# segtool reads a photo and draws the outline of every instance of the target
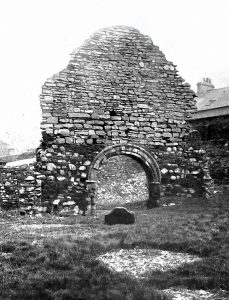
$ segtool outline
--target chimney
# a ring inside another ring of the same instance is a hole
[[[202,82],[198,82],[197,85],[197,96],[200,97],[202,96],[207,92],[213,89],[214,89],[214,85],[212,83],[210,78],[203,78]]]

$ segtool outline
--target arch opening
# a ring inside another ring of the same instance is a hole
[[[88,178],[87,182],[90,187],[92,183],[94,192],[96,189],[96,184],[98,180],[99,173],[103,164],[110,158],[121,155],[127,156],[131,158],[140,164],[145,173],[146,179],[146,183],[148,191],[148,198],[146,202],[148,208],[156,207],[159,205],[161,176],[159,167],[156,161],[152,155],[147,151],[143,148],[132,144],[118,144],[116,145],[110,146],[101,151],[95,158],[90,167],[88,174]],[[96,204],[96,200],[94,195],[92,198],[91,204],[92,210]]]
[[[99,171],[97,175],[96,206],[97,210],[105,210],[113,208],[119,206],[125,207],[128,209],[139,209],[144,207],[146,202],[148,198],[148,191],[146,181],[146,175],[144,170],[140,163],[135,160],[131,157],[126,155],[121,154],[107,159],[101,166]]]

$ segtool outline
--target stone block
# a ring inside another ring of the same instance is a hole
[[[168,132],[164,132],[162,135],[163,137],[167,137],[168,138],[172,137],[172,134]]]
[[[105,136],[106,134],[104,131],[100,130],[98,131],[96,131],[96,135]]]
[[[73,118],[90,118],[90,114],[84,113],[78,113],[72,112],[74,113],[68,113],[68,117]]]
[[[56,141],[57,144],[65,144],[65,138],[57,138]]]
[[[91,145],[92,143],[93,145],[93,139],[89,138],[91,139],[87,139],[86,142],[86,143]]]
[[[29,175],[29,176],[25,178],[25,181],[34,181],[35,180],[34,176]]]
[[[94,112],[91,116],[92,119],[99,119],[100,118],[99,114],[95,113]]]
[[[44,102],[48,103],[52,103],[53,101],[53,96],[47,95],[45,95],[44,98]]]
[[[80,166],[79,169],[81,171],[85,171],[86,170],[86,166]]]
[[[71,171],[75,171],[76,170],[76,166],[73,164],[69,164],[69,168]]]
[[[49,128],[45,128],[47,129],[45,131],[47,135],[53,135],[53,129]]]
[[[142,109],[146,109],[149,108],[148,104],[138,104],[137,107]]]
[[[58,117],[48,117],[46,123],[53,124],[57,124],[58,122]]]
[[[73,138],[67,137],[65,139],[66,144],[73,144],[74,142]]]
[[[58,135],[59,134],[63,136],[69,136],[70,132],[69,129],[59,129],[58,131]]]
[[[50,171],[54,171],[52,170],[56,169],[56,165],[52,163],[48,163],[47,166],[47,170]]]

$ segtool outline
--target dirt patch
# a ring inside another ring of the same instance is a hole
[[[111,269],[117,272],[123,272],[135,277],[139,278],[144,277],[147,272],[154,271],[159,271],[166,272],[170,270],[175,269],[185,264],[190,264],[194,262],[201,261],[200,257],[183,253],[176,253],[168,251],[159,250],[153,249],[130,249],[132,250],[120,249],[122,250],[107,253],[97,258],[107,265]]]

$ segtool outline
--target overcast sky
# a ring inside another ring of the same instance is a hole
[[[229,23],[229,0],[223,0],[74,0],[0,0],[0,80],[1,84],[0,99],[1,103],[0,128],[0,140],[5,138],[5,130],[23,136],[27,143],[38,144],[40,136],[39,127],[41,115],[39,100],[42,85],[46,79],[64,68],[67,64],[70,58],[69,54],[94,32],[101,28],[114,25],[128,25],[139,29],[142,33],[150,36],[154,43],[160,47],[167,59],[175,63],[180,74],[196,91],[196,83],[204,77],[210,77],[216,87],[229,86],[229,39],[228,35]]]

